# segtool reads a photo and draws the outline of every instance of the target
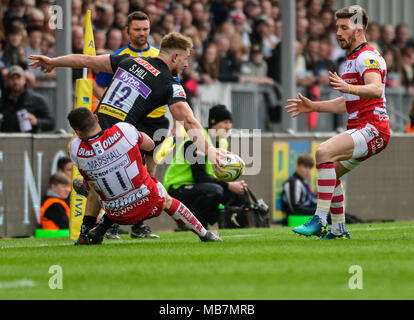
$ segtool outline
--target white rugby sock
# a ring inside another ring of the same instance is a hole
[[[172,203],[169,209],[165,210],[178,224],[186,227],[191,231],[195,233],[200,237],[204,237],[206,235],[207,231],[203,226],[187,207],[181,202],[173,197]]]

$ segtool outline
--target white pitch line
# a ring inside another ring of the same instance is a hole
[[[72,243],[64,243],[60,244],[43,244],[25,245],[17,245],[11,246],[5,245],[0,245],[0,249],[5,249],[24,248],[28,248],[47,247],[58,247],[75,245]]]
[[[33,287],[36,285],[34,281],[30,279],[20,279],[18,280],[6,282],[0,282],[0,289],[18,288],[21,287]]]
[[[0,240],[0,249],[28,248],[45,247],[55,247],[74,246],[74,242],[69,243],[53,244],[49,244],[41,243],[43,244],[25,245],[23,244],[11,246],[6,245],[2,245]],[[412,226],[397,226],[383,227],[379,227],[369,228],[371,227],[363,228],[354,228],[350,229],[351,232],[358,231],[382,231],[387,230],[410,229],[414,229],[414,225]],[[147,240],[119,240],[115,241],[107,240],[103,244],[113,244],[117,245],[122,244],[138,243]],[[225,238],[243,238],[263,236],[260,234],[248,234],[244,235],[241,234],[237,235],[226,235],[220,237]]]
[[[377,231],[390,230],[407,229],[413,229],[414,227],[414,226],[393,226],[389,227],[377,227],[373,228],[367,227],[369,228],[353,228],[349,230],[351,231]]]
[[[57,247],[74,246],[74,242],[70,242],[72,243],[51,244],[47,244],[43,243],[41,244],[23,245],[7,246],[1,246],[0,244],[0,249],[5,249],[24,248],[28,248],[49,247]],[[103,242],[105,243],[103,244],[120,244],[137,243],[143,240],[118,240],[114,241],[108,240]],[[81,246],[84,247],[84,245]]]
[[[259,234],[247,234],[245,235],[236,235],[220,236],[223,238],[238,238],[249,237],[253,237],[262,236]]]

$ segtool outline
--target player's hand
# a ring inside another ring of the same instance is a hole
[[[45,73],[50,73],[55,67],[53,64],[53,59],[46,56],[38,55],[30,55],[29,58],[30,59],[35,61],[28,65],[35,68],[43,67]]]
[[[173,136],[177,138],[178,139],[184,139],[186,135],[186,131],[184,127],[179,122],[175,121],[173,123],[173,127],[170,131],[171,136]]]
[[[244,180],[242,180],[240,181],[229,182],[228,184],[228,190],[236,194],[240,195],[244,194],[245,190],[247,190],[247,185]]]
[[[348,83],[346,83],[343,79],[338,76],[336,72],[335,73],[329,72],[329,76],[330,84],[333,88],[335,90],[344,93],[349,93],[349,91],[350,87]]]
[[[304,113],[309,113],[315,111],[313,107],[313,102],[309,99],[305,97],[302,94],[298,93],[299,99],[288,99],[287,102],[292,104],[285,106],[286,111],[290,114],[292,114],[292,118],[295,118]]]
[[[218,148],[210,147],[209,149],[208,156],[209,160],[213,165],[214,169],[221,168],[219,167],[223,167],[227,164],[226,163],[225,159],[230,158],[230,152],[224,149],[220,148]]]

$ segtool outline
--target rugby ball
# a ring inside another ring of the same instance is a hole
[[[234,181],[238,179],[243,173],[245,168],[245,164],[243,160],[237,155],[232,153],[230,153],[228,158],[224,160],[226,164],[224,167],[214,167],[214,172],[217,178],[223,181],[228,182]]]

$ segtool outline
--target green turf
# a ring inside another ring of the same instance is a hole
[[[290,228],[221,230],[222,243],[201,243],[193,233],[163,233],[160,240],[133,240],[124,234],[121,241],[107,240],[100,246],[73,246],[73,242],[66,239],[0,239],[0,299],[143,299],[147,300],[170,299],[176,300],[187,299],[195,300],[204,299],[362,299],[414,299],[414,222],[402,223],[364,224],[348,226],[353,240],[318,241],[313,238],[300,237],[292,233]],[[48,272],[51,265],[60,265],[63,271],[63,290],[50,290],[48,283],[51,276]],[[348,285],[351,275],[348,269],[353,265],[360,265],[363,271],[363,290],[351,290]],[[16,287],[24,278],[26,282],[24,286]]]

